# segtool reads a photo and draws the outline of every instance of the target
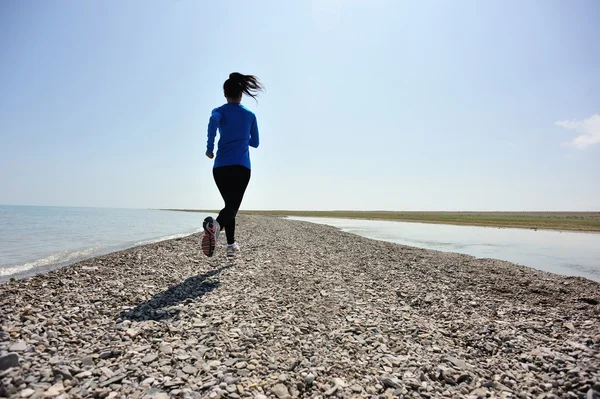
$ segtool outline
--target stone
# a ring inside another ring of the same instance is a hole
[[[71,380],[74,378],[73,377],[68,371],[56,368],[52,370],[53,375],[55,378],[59,378],[65,380]]]
[[[214,360],[210,362],[209,361],[208,365],[211,369],[215,369],[219,367],[221,364],[222,363],[218,360]]]
[[[19,395],[23,398],[28,398],[32,396],[35,392],[35,390],[30,388],[25,388],[27,389],[22,390]]]
[[[99,384],[98,386],[101,387],[101,388],[110,386],[110,385],[118,383],[123,380],[126,376],[127,375],[122,374],[111,378]]]
[[[448,356],[444,359],[456,367],[460,369],[467,369],[468,367],[466,363],[462,360],[455,357],[449,356]]]
[[[126,332],[127,335],[132,338],[136,337],[138,335],[138,331],[137,331],[133,329],[127,329]]]
[[[101,367],[100,370],[104,376],[105,376],[110,379],[111,378],[114,376],[114,373],[110,368],[106,367]]]
[[[145,399],[169,399],[169,394],[160,390],[151,388],[146,392],[142,398]]]
[[[381,380],[382,385],[385,387],[396,389],[400,389],[404,387],[403,386],[401,382],[396,378],[390,377],[386,377]]]
[[[349,387],[351,388],[350,389],[354,392],[356,393],[360,393],[364,390],[363,389],[361,386],[357,385],[353,385]]]
[[[155,354],[151,354],[147,354],[147,355],[141,359],[141,362],[146,364],[154,362],[157,358],[158,356]]]
[[[476,389],[471,391],[469,394],[478,398],[486,398],[489,392],[487,389],[483,388],[478,388]]]
[[[94,366],[95,364],[93,357],[89,356],[82,358],[82,365],[85,366]]]
[[[27,345],[25,341],[18,341],[10,346],[8,350],[11,352],[22,352],[26,350],[27,349]]]
[[[90,377],[92,374],[93,373],[89,370],[85,370],[87,371],[84,371],[75,375],[75,379],[76,378],[80,379]]]
[[[337,386],[343,388],[347,387],[348,385],[344,379],[340,378],[333,378],[333,380],[332,381],[334,386]]]
[[[305,379],[305,383],[307,387],[310,387],[313,383],[315,379],[315,376],[311,373],[310,373],[306,375]]]
[[[147,385],[150,386],[155,382],[155,378],[153,377],[149,377],[145,379],[139,384],[143,385]]]
[[[271,388],[271,392],[280,399],[286,399],[290,398],[291,395],[290,395],[287,387],[283,384],[280,383],[275,385]]]
[[[27,348],[16,353],[21,367],[0,370],[0,397],[18,398],[31,393],[30,399],[41,399],[44,392],[59,394],[51,398],[140,399],[145,398],[220,399],[280,398],[447,398],[549,399],[557,397],[593,399],[597,396],[600,332],[597,306],[581,302],[581,297],[600,298],[600,286],[584,279],[569,278],[495,260],[401,246],[344,233],[334,228],[277,218],[239,215],[239,234],[245,241],[244,256],[231,261],[219,256],[207,260],[198,249],[202,233],[113,253],[0,286],[0,315],[7,315],[0,324],[0,356],[6,356],[11,346],[23,340]],[[103,265],[93,272],[82,272],[82,266]],[[64,391],[52,385],[61,381]],[[563,325],[571,321],[574,331]]]
[[[239,362],[235,364],[235,368],[239,369],[243,369],[247,367],[247,363],[243,361],[241,362]]]
[[[207,389],[217,385],[218,383],[218,381],[216,380],[211,380],[209,381],[208,381],[201,386],[202,389]]]
[[[20,363],[19,362],[19,355],[15,353],[8,353],[8,354],[1,356],[0,357],[0,370],[5,370],[9,368],[18,367]]]
[[[44,397],[54,397],[59,395],[64,392],[64,386],[61,380],[46,390],[43,394]]]
[[[182,380],[178,379],[173,379],[164,383],[165,388],[166,387],[170,387],[177,386],[184,384],[184,383]]]
[[[590,388],[587,392],[585,398],[586,399],[600,399],[600,392],[592,388]]]

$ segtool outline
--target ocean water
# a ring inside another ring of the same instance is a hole
[[[585,277],[600,282],[600,233],[591,233],[569,232],[523,229],[514,229],[405,222],[325,218],[294,217],[289,219],[301,220],[334,226],[344,231],[375,239],[416,247],[441,251],[462,253],[481,258],[491,258],[503,260],[545,271],[564,275]]]
[[[34,275],[84,259],[134,246],[188,235],[201,230],[203,219],[208,215],[196,213],[153,210],[68,207],[0,206],[0,282],[10,279]]]

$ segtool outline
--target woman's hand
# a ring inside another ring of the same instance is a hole
[[[213,159],[214,158],[214,154],[212,153],[208,153],[207,151],[206,155],[209,159]]]

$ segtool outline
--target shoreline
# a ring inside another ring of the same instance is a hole
[[[31,267],[20,272],[5,275],[0,273],[0,285],[5,284],[9,282],[42,274],[78,263],[83,261],[126,250],[133,248],[169,240],[181,238],[200,233],[201,230],[191,232],[170,234],[153,238],[131,241],[126,243],[100,248],[90,247],[74,250],[64,250],[45,255],[41,258],[27,260],[21,263],[0,266],[0,272],[4,272],[8,269],[14,269],[33,264],[42,263],[41,265]],[[67,259],[44,264],[45,260],[62,253]],[[92,253],[86,255],[85,253],[92,251]]]
[[[527,398],[544,394],[593,393],[600,378],[597,362],[600,357],[600,284],[584,278],[559,276],[506,262],[414,248],[363,238],[332,227],[278,218],[241,215],[238,227],[243,253],[233,261],[226,258],[220,246],[216,257],[206,259],[199,250],[201,233],[122,250],[0,286],[0,391],[15,396],[22,394],[77,397],[285,398],[322,396],[359,397],[397,396],[460,397],[515,394]],[[17,367],[2,370],[9,363]]]
[[[349,217],[351,216],[344,217],[322,216],[301,216],[290,215],[281,217],[291,218],[298,217],[298,218],[325,219],[337,219],[360,220],[376,221],[397,222],[405,223],[426,224],[446,225],[453,226],[474,227],[478,227],[494,229],[508,229],[544,231],[549,231],[569,233],[596,234],[600,234],[600,230],[583,230],[551,228],[544,228],[524,227],[504,225],[497,224],[497,225],[486,224],[464,223],[453,222],[433,221],[401,219],[364,218],[360,217]]]
[[[600,233],[600,212],[406,212],[384,211],[256,211],[248,210],[239,212],[239,214],[290,217],[339,218],[346,219],[391,221],[415,223],[440,224],[448,225],[522,229],[588,233]],[[214,213],[219,211],[209,210],[171,209],[159,209],[165,211]],[[588,218],[584,224],[576,224],[568,218]],[[523,221],[518,219],[523,217],[538,218]],[[492,218],[505,218],[505,221],[488,220]],[[552,217],[561,218],[561,220],[547,219]],[[482,220],[470,220],[470,218],[479,218]],[[457,219],[451,220],[444,220],[450,217]]]

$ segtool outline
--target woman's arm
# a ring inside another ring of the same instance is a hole
[[[208,135],[206,155],[213,159],[208,154],[214,154],[214,144],[216,133],[220,123],[221,115],[217,109],[214,109],[211,114],[209,121],[208,128]]]
[[[250,136],[249,145],[254,148],[257,148],[259,145],[259,133],[258,129],[257,120],[255,116],[254,119],[252,126],[251,125]]]

